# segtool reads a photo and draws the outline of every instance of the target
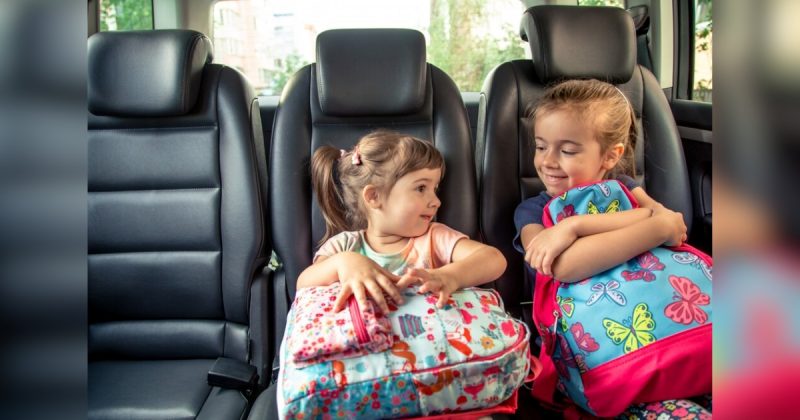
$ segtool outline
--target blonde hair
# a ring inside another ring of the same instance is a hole
[[[340,150],[330,146],[322,146],[314,152],[311,162],[311,173],[312,185],[326,224],[326,232],[320,243],[340,232],[367,228],[366,206],[361,197],[362,189],[368,185],[375,185],[381,194],[388,194],[398,179],[409,173],[422,169],[441,169],[444,176],[445,163],[441,153],[430,143],[411,136],[389,131],[379,130],[362,137],[351,151]]]
[[[634,147],[637,139],[637,130],[634,110],[625,95],[614,85],[594,79],[587,80],[570,80],[562,82],[547,89],[530,114],[532,128],[537,118],[555,111],[564,111],[573,112],[581,120],[588,124],[601,146],[601,153],[605,153],[611,146],[621,142],[624,146],[624,153],[615,167],[606,174],[609,179],[621,174],[633,177],[636,175]]]

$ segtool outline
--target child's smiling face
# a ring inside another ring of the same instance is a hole
[[[411,172],[398,179],[386,197],[382,198],[381,215],[379,221],[379,229],[384,232],[404,237],[415,237],[423,235],[428,229],[441,204],[436,192],[441,178],[441,169],[422,169]]]
[[[535,146],[534,165],[538,175],[544,184],[549,195],[556,196],[577,185],[602,180],[606,173],[616,165],[622,152],[614,146],[604,153],[589,124],[585,122],[572,112],[564,110],[553,110],[537,117],[534,128],[535,138]]]

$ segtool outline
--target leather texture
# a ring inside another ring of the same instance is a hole
[[[127,361],[106,361],[90,363],[87,371],[89,409],[87,418],[92,420],[111,419],[238,419],[243,417],[248,404],[247,399],[237,391],[215,387],[209,387],[206,383],[206,374],[216,360],[196,359],[191,360]]]
[[[348,150],[364,135],[379,128],[390,129],[431,141],[443,153],[446,163],[446,173],[439,190],[442,203],[437,220],[474,238],[478,237],[476,183],[472,146],[466,110],[456,85],[443,71],[427,63],[424,72],[424,99],[420,108],[412,112],[398,112],[390,115],[367,112],[344,117],[323,112],[319,95],[319,62],[302,68],[290,80],[284,89],[275,119],[270,156],[270,222],[273,246],[283,265],[274,275],[275,321],[272,349],[279,348],[289,302],[294,298],[296,280],[302,270],[308,266],[326,227],[312,193],[309,164],[310,158],[315,149],[325,144]],[[394,30],[364,30],[365,37],[354,33],[349,34],[368,44],[362,48],[353,48],[346,44],[320,43],[317,52],[323,56],[328,55],[327,46],[335,47],[337,51],[371,51],[377,48],[386,48],[385,38],[398,32]],[[396,80],[407,80],[411,87],[392,83],[393,91],[383,91],[384,101],[393,102],[407,90],[416,88],[416,79],[404,76]],[[371,79],[384,80],[383,65],[369,66],[369,61],[361,60],[367,68],[360,69],[365,86]],[[418,48],[417,36],[404,38],[419,55],[416,60],[424,60],[426,50]],[[329,73],[325,82],[333,86],[340,82]]]
[[[336,116],[385,115],[408,114],[417,112],[424,105],[427,74],[424,36],[419,31],[407,29],[339,29],[322,32],[317,39],[317,86],[320,108],[327,115]]]
[[[90,61],[104,62],[119,57],[141,57],[142,61],[111,79],[107,74],[90,73],[90,81],[99,76],[107,86],[94,93],[115,103],[113,110],[101,106],[102,114],[88,113],[88,208],[89,410],[90,418],[146,418],[181,417],[239,418],[246,413],[246,402],[239,392],[208,387],[206,373],[216,357],[229,357],[256,365],[263,379],[267,355],[263,334],[267,334],[265,281],[262,271],[270,251],[266,235],[266,165],[258,104],[253,90],[240,72],[222,65],[204,63],[211,55],[207,39],[195,31],[160,31],[103,33],[89,37]],[[193,106],[177,105],[178,97],[148,96],[153,89],[193,98]],[[140,95],[151,98],[144,105],[126,97]],[[153,74],[163,75],[170,85],[166,85]]]
[[[161,30],[156,32],[150,31],[101,32],[90,36],[88,43],[88,93],[89,111],[98,115],[137,116],[144,117],[173,116],[185,114],[194,107],[204,66],[212,61],[212,48],[210,40],[199,32],[183,30]]]
[[[530,60],[516,60],[500,64],[487,76],[480,99],[476,157],[480,187],[479,197],[481,233],[486,243],[499,248],[508,261],[508,268],[496,283],[509,311],[529,314],[529,309],[522,310],[519,303],[531,300],[532,290],[526,290],[523,282],[526,272],[522,255],[513,248],[512,242],[516,232],[513,222],[514,211],[520,202],[541,192],[544,188],[533,165],[533,145],[530,127],[526,116],[531,106],[543,93],[550,78],[543,80],[537,77],[536,64]],[[614,73],[630,75],[617,87],[626,95],[635,111],[639,135],[636,146],[637,179],[651,196],[669,208],[684,214],[687,227],[691,229],[692,206],[687,171],[680,138],[665,96],[654,76],[647,70],[629,60],[629,70],[619,69]],[[552,57],[560,54],[547,51],[552,45],[571,51],[582,51],[584,46],[570,44],[584,39],[593,49],[618,41],[621,31],[629,31],[633,38],[631,18],[622,9],[567,6],[537,6],[528,10],[525,16],[537,16],[536,23],[547,28],[552,38],[535,45],[540,51],[532,56]],[[604,59],[594,62],[586,56],[575,55],[570,61],[584,61],[580,66],[558,66],[560,77],[583,78],[596,72],[604,72],[610,69]],[[630,51],[614,52],[623,47],[616,45],[612,48],[612,56],[635,56],[635,44],[626,42]],[[579,23],[590,18],[591,24]],[[577,73],[563,73],[571,68]],[[551,68],[547,74],[555,76]],[[582,19],[570,20],[577,15]]]
[[[635,33],[631,17],[624,9],[607,7],[569,6],[534,6],[524,12],[522,24],[530,45],[535,70],[540,82],[545,84],[566,78],[595,78],[616,84],[626,82],[631,78],[633,66],[636,62]]]

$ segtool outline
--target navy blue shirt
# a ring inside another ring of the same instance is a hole
[[[516,234],[512,244],[520,253],[525,254],[525,250],[521,243],[521,231],[523,227],[529,224],[543,224],[543,210],[546,205],[552,198],[545,190],[538,195],[525,200],[517,206],[514,216],[514,221],[516,228]],[[616,178],[631,191],[639,186],[637,182],[631,177],[624,175],[620,175]]]

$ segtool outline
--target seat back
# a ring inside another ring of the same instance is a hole
[[[634,26],[630,16],[625,10],[611,7],[534,6],[524,13],[522,25],[532,52],[532,60],[516,60],[499,65],[487,77],[483,87],[480,101],[476,160],[479,174],[480,228],[486,243],[499,248],[508,260],[508,268],[496,284],[510,310],[520,310],[519,303],[531,300],[530,278],[525,282],[526,273],[523,256],[514,249],[512,243],[515,233],[513,218],[516,206],[523,200],[540,193],[544,188],[533,165],[533,142],[527,116],[529,108],[542,94],[548,85],[571,78],[595,78],[615,84],[627,97],[634,108],[639,136],[635,147],[638,180],[652,197],[668,207],[685,215],[687,227],[691,228],[692,207],[686,165],[676,125],[665,96],[652,73],[636,63],[636,48]],[[528,306],[523,312],[531,315]]]
[[[325,231],[325,223],[312,194],[309,161],[316,148],[325,144],[348,150],[364,135],[379,128],[386,128],[431,141],[444,156],[446,163],[445,177],[439,189],[442,205],[438,214],[438,220],[474,238],[478,235],[476,184],[468,117],[459,92],[453,81],[441,70],[427,63],[424,36],[418,31],[402,29],[343,29],[323,32],[317,37],[317,62],[300,69],[285,86],[276,114],[270,156],[271,222],[274,248],[283,265],[275,273],[274,286],[277,294],[284,293],[276,303],[276,319],[274,350],[279,347],[289,302],[294,298],[296,281],[300,273],[311,264],[313,254]]]
[[[89,361],[118,360],[214,359],[223,356],[263,366],[265,356],[262,333],[265,321],[261,273],[270,248],[265,233],[266,185],[258,178],[267,176],[257,100],[247,80],[235,69],[212,63],[211,43],[202,33],[185,30],[159,30],[155,31],[105,32],[92,35],[88,42],[89,75],[88,80],[88,275]]]

